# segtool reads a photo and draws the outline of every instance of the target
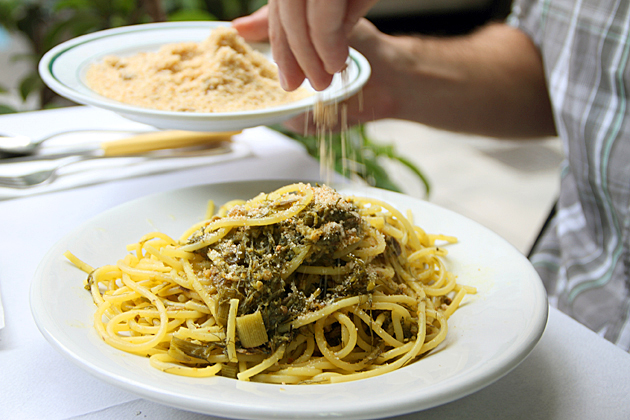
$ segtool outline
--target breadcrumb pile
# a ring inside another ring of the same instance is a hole
[[[298,100],[312,94],[303,87],[293,92],[285,92],[279,84],[277,68],[265,56],[248,45],[232,27],[220,27],[213,30],[208,38],[201,42],[185,42],[164,45],[156,52],[145,52],[128,57],[108,56],[88,69],[86,79],[88,86],[100,95],[128,104],[146,108],[170,111],[204,113],[231,112],[267,108]]]

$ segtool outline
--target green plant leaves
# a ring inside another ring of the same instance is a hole
[[[22,80],[19,86],[19,90],[21,98],[25,101],[31,93],[38,91],[43,87],[43,83],[37,72],[33,72],[28,75],[24,78]]]
[[[19,112],[17,110],[9,106],[0,104],[0,114],[7,114]]]
[[[14,108],[7,105],[0,104],[0,114],[3,114],[14,113],[18,111]],[[8,93],[8,89],[0,84],[0,94],[4,94]]]
[[[192,10],[180,10],[173,13],[169,15],[169,21],[214,21],[218,19],[212,14],[203,10]]]

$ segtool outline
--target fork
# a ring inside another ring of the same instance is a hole
[[[57,160],[57,162],[53,167],[28,173],[27,174],[12,176],[0,176],[0,187],[16,189],[24,189],[51,184],[57,177],[58,171],[64,167],[82,161],[96,159],[105,159],[119,157],[123,156],[76,155],[71,155]],[[196,149],[186,150],[174,153],[160,154],[160,151],[144,154],[144,157],[148,160],[165,159],[177,157],[203,156],[227,153],[231,150],[230,146],[218,144],[208,149],[200,150]]]
[[[97,156],[81,156],[73,155],[58,160],[57,164],[51,168],[44,169],[21,175],[11,176],[0,176],[0,187],[3,187],[17,189],[25,189],[37,186],[44,185],[51,183],[56,179],[58,171],[59,170],[64,167],[77,162],[90,159],[95,159]]]

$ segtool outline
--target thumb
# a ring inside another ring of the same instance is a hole
[[[268,34],[269,29],[268,14],[268,9],[266,5],[249,15],[232,20],[232,25],[245,40],[251,42],[256,42],[267,41],[269,37]]]
[[[354,27],[361,18],[364,17],[374,4],[378,2],[378,0],[357,0],[353,1],[349,1],[347,5],[346,15],[344,23],[344,30],[347,35],[351,33]]]

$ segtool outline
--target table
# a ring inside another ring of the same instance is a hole
[[[163,173],[118,180],[49,193],[0,201],[0,291],[5,308],[6,326],[0,333],[0,418],[31,419],[97,419],[122,418],[198,419],[210,417],[178,410],[143,399],[99,381],[55,352],[40,334],[30,314],[29,301],[29,286],[38,262],[54,243],[79,224],[110,208],[139,196],[191,185],[258,178],[279,179],[318,179],[320,166],[296,142],[262,128],[254,128],[236,140],[251,152],[237,159]],[[552,307],[547,328],[540,342],[528,358],[509,374],[482,390],[463,399],[429,410],[400,417],[406,419],[514,419],[525,418],[588,419],[593,418],[630,419],[630,356]],[[0,132],[16,131],[35,136],[62,129],[89,127],[117,127],[132,128],[136,125],[108,112],[84,107],[74,108],[0,116]]]

